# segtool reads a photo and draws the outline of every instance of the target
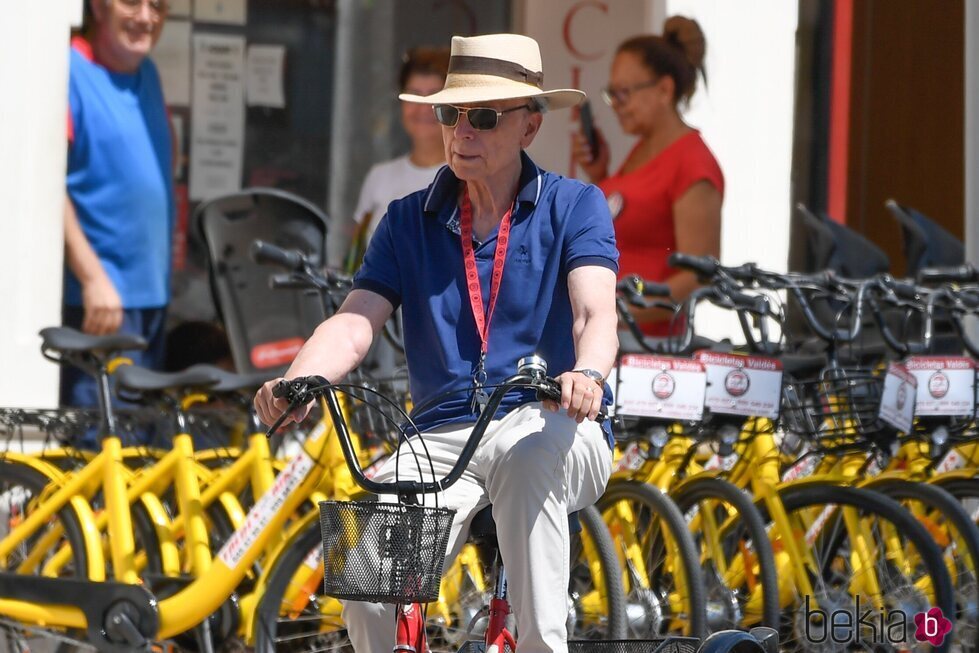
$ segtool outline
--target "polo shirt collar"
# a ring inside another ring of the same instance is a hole
[[[423,209],[425,213],[439,216],[443,223],[448,223],[456,213],[459,180],[454,174],[450,167],[446,165],[439,170],[424,199]],[[543,172],[530,158],[525,152],[521,150],[521,172],[518,181],[517,204],[528,203],[535,207],[539,200],[543,183]]]

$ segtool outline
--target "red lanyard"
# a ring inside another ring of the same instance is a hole
[[[488,351],[489,330],[502,279],[509,238],[511,216],[515,203],[507,210],[499,226],[491,280],[488,314],[484,314],[481,286],[477,269],[472,241],[472,207],[467,188],[462,196],[460,231],[470,303],[481,342],[481,350],[480,369]]]

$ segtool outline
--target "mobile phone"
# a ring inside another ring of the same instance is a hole
[[[594,127],[593,116],[589,101],[585,100],[581,105],[579,111],[579,118],[582,130],[589,145],[591,153],[593,158],[598,155],[598,142]]]

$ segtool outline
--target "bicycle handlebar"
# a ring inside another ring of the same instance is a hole
[[[290,406],[269,430],[268,435],[274,433],[294,409],[318,397],[325,398],[346,463],[355,482],[368,493],[383,494],[414,495],[444,491],[459,479],[468,465],[482,437],[500,406],[507,392],[517,388],[532,388],[537,390],[540,398],[555,400],[560,398],[561,390],[558,382],[546,376],[546,364],[536,356],[520,360],[517,374],[506,379],[494,389],[482,410],[459,456],[451,470],[441,479],[430,481],[413,481],[397,480],[390,482],[379,482],[366,477],[361,467],[352,443],[349,431],[334,386],[322,377],[314,376],[279,382],[273,389],[273,397],[289,399]],[[604,421],[607,417],[603,411],[598,414],[597,421]]]
[[[923,268],[917,272],[917,281],[922,284],[943,283],[971,283],[979,281],[979,269],[968,263],[955,267]]]
[[[695,272],[702,279],[709,280],[713,278],[721,267],[720,263],[716,258],[709,256],[696,256],[678,252],[672,252],[668,258],[668,265],[671,267],[684,269]]]
[[[670,265],[694,271],[702,278],[725,286],[724,292],[738,305],[744,299],[736,294],[739,285],[753,285],[772,290],[789,290],[798,303],[805,319],[811,330],[820,338],[830,343],[846,343],[855,341],[861,333],[865,298],[872,281],[847,279],[825,272],[812,275],[784,274],[765,271],[750,263],[735,267],[722,266],[714,257],[701,257],[680,253],[672,253],[669,259]],[[824,324],[816,315],[810,299],[804,291],[812,288],[825,290],[839,294],[853,306],[848,325],[842,328]],[[743,329],[747,331],[744,315],[739,313]],[[758,310],[745,309],[749,312],[761,314]]]
[[[300,272],[309,266],[306,256],[299,250],[287,250],[261,240],[254,240],[251,246],[250,251],[252,260],[261,265],[274,265],[293,272]]]
[[[630,275],[617,282],[616,286],[616,291],[630,295],[639,297],[656,298],[669,298],[671,295],[671,290],[668,284],[649,281],[637,275]]]

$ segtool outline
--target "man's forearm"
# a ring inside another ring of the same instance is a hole
[[[329,382],[338,382],[359,365],[369,350],[373,339],[373,332],[369,320],[362,316],[352,313],[339,313],[320,324],[304,345],[285,374],[286,378],[317,375],[325,377]]]
[[[606,378],[613,367],[618,348],[618,341],[616,329],[617,325],[616,314],[612,313],[608,315],[594,315],[584,318],[575,329],[575,342],[576,360],[574,369],[587,368],[597,370]]]
[[[83,285],[95,278],[106,273],[101,262],[82,229],[70,197],[66,195],[64,209],[64,226],[65,256],[67,265],[75,276]]]

